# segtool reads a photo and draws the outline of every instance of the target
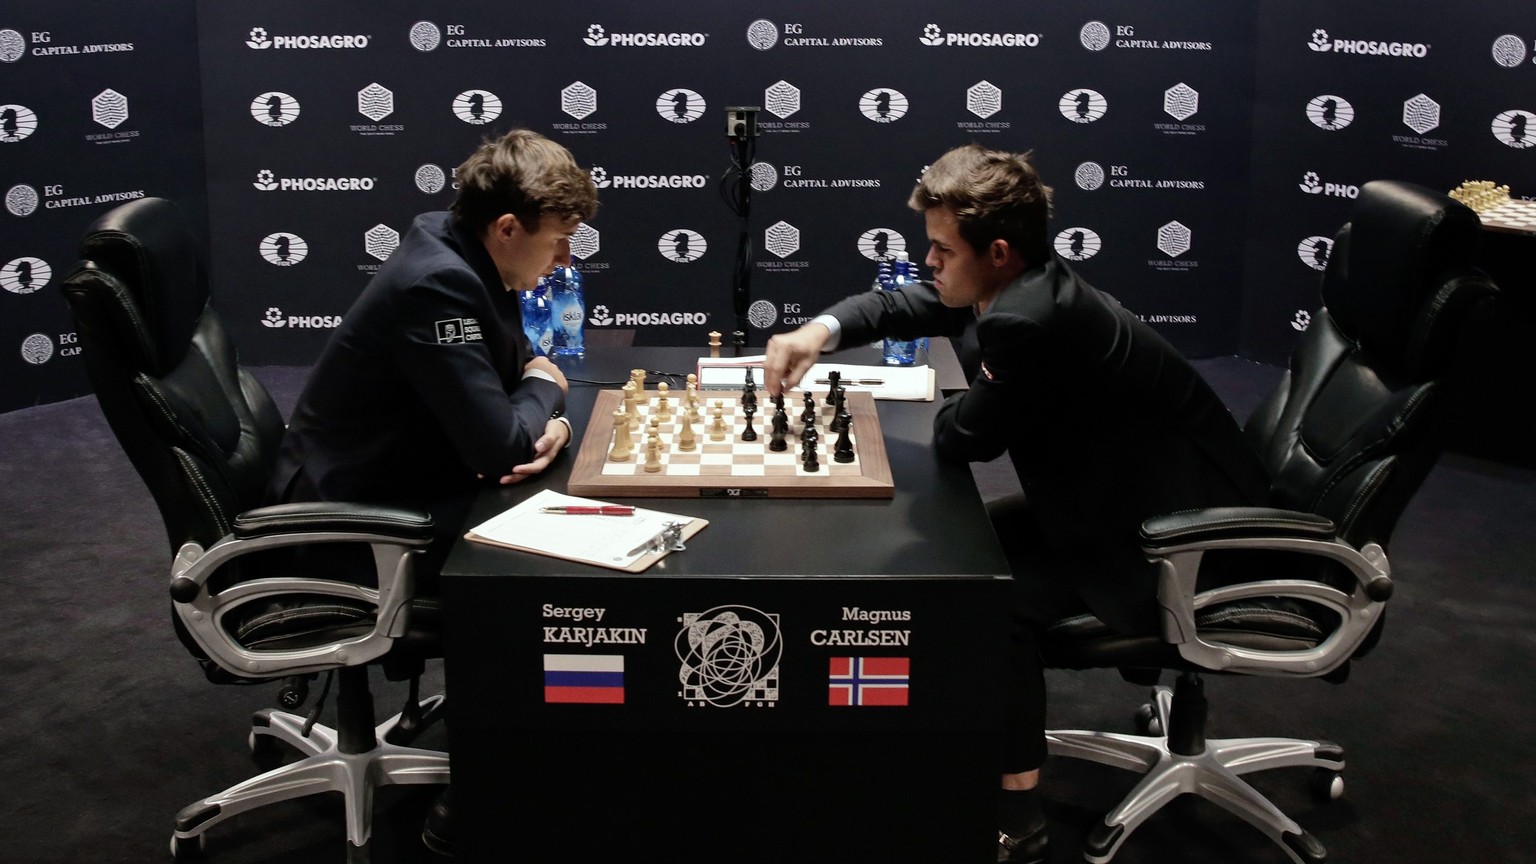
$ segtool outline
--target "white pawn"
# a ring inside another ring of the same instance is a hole
[[[669,389],[669,385],[665,382],[659,382],[657,386],[658,398],[655,415],[664,421],[670,421],[672,416],[672,410],[668,399]]]
[[[661,471],[662,465],[660,458],[661,443],[657,436],[653,435],[648,438],[646,446],[646,459],[642,470],[648,473],[655,473]]]
[[[723,408],[721,402],[717,400],[714,404],[713,413],[713,422],[708,433],[711,441],[723,441],[727,436],[727,428],[724,421],[723,414]]]

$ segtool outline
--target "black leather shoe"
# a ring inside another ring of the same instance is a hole
[[[1000,831],[998,838],[998,847],[997,860],[998,864],[1042,864],[1049,859],[1049,838],[1047,828],[1043,826],[1031,834],[1017,838]]]
[[[422,833],[422,843],[433,852],[443,857],[454,857],[454,849],[452,839],[452,813],[450,799],[451,787],[448,787],[436,800],[426,816]]]

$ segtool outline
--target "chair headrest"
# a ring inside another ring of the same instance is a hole
[[[198,249],[183,213],[173,202],[158,198],[143,198],[117,207],[91,224],[82,243],[80,255],[96,269],[110,275],[126,289],[136,309],[138,324],[147,331],[139,334],[140,348],[148,353],[147,359],[160,370],[177,363],[186,351],[209,297],[207,283]]]
[[[1417,185],[1396,181],[1373,181],[1363,185],[1350,222],[1338,233],[1323,282],[1323,299],[1329,313],[1342,332],[1368,352],[1412,375],[1435,360],[1427,354],[1442,352],[1446,340],[1439,335],[1453,316],[1440,313],[1463,305],[1450,295],[1457,289],[1457,277],[1472,275],[1481,224],[1474,211],[1449,197]]]

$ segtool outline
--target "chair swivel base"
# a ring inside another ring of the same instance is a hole
[[[401,722],[398,714],[373,728],[376,746],[362,753],[341,752],[337,730],[316,723],[306,738],[302,733],[305,716],[265,708],[253,716],[250,742],[253,753],[262,747],[259,735],[287,743],[304,755],[302,759],[256,776],[183,808],[178,814],[170,848],[178,859],[195,856],[201,849],[203,832],[227,818],[269,804],[325,792],[339,792],[343,796],[350,862],[366,862],[368,841],[371,835],[373,790],[384,785],[449,784],[449,754],[388,743],[386,736]],[[438,694],[420,702],[423,713],[433,714],[444,698]]]
[[[1278,738],[1201,739],[1197,754],[1187,755],[1173,751],[1168,740],[1174,699],[1171,689],[1159,686],[1152,692],[1155,735],[1140,736],[1084,730],[1046,732],[1048,753],[1144,773],[1144,777],[1086,838],[1084,860],[1098,864],[1110,861],[1131,832],[1171,800],[1183,794],[1195,794],[1218,805],[1250,823],[1275,841],[1298,864],[1322,864],[1327,860],[1325,847],[1238,775],[1279,767],[1308,766],[1324,770],[1333,781],[1314,788],[1321,794],[1336,798],[1343,786],[1337,775],[1344,767],[1343,748],[1325,742]]]

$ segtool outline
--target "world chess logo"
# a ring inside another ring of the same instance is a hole
[[[1320,194],[1324,189],[1319,176],[1316,172],[1309,171],[1304,174],[1303,180],[1299,186],[1302,191],[1311,194]]]
[[[966,92],[966,108],[973,114],[980,118],[985,119],[997,114],[1002,109],[1002,90],[986,80],[982,80],[968,88]]]
[[[783,649],[779,615],[740,605],[726,605],[695,613],[685,613],[679,618],[682,628],[674,639],[674,651],[679,663],[679,696],[691,707],[773,707],[779,699],[780,662]]]
[[[262,169],[258,171],[256,179],[253,183],[254,188],[263,191],[273,191],[279,188],[279,184],[276,179],[272,171],[267,169]]]
[[[300,237],[290,233],[278,232],[267,235],[259,242],[259,252],[262,258],[275,266],[286,267],[300,263],[307,257],[308,249],[307,243]]]
[[[1182,82],[1164,91],[1163,111],[1178,121],[1184,121],[1198,112],[1199,108],[1199,93],[1186,84]]]
[[[54,353],[54,343],[46,334],[35,333],[25,337],[20,346],[20,354],[24,361],[33,365],[41,365],[49,361]]]
[[[1312,236],[1306,238],[1297,245],[1297,255],[1303,263],[1312,268],[1319,271],[1325,271],[1332,248],[1332,242],[1331,238],[1320,236]]]
[[[1084,88],[1067,91],[1059,100],[1058,107],[1062,116],[1073,122],[1081,124],[1091,123],[1103,118],[1107,112],[1107,101],[1103,95],[1093,90]]]
[[[800,249],[800,230],[791,224],[781,220],[765,230],[765,246],[767,250],[781,259],[793,254]]]
[[[365,251],[370,255],[382,261],[387,261],[399,244],[400,237],[398,232],[381,223],[368,230],[365,234]]]
[[[284,127],[293,122],[300,115],[300,104],[296,99],[288,94],[274,91],[261,94],[253,99],[250,108],[253,118],[262,124],[274,127]]]
[[[1074,173],[1074,179],[1078,187],[1086,191],[1093,191],[1099,189],[1105,183],[1106,173],[1100,164],[1091,161],[1082,163],[1077,167]]]
[[[592,311],[592,315],[588,318],[589,323],[595,326],[610,326],[613,322],[612,313],[606,305],[599,304],[594,307]]]
[[[504,104],[494,93],[478,89],[464,91],[453,98],[452,111],[457,118],[472,125],[485,125],[491,123],[501,116]]]
[[[279,307],[269,307],[260,322],[265,326],[271,328],[281,328],[286,326],[286,319]]]
[[[584,222],[578,225],[576,230],[569,240],[569,247],[572,255],[581,260],[585,260],[597,254],[600,249],[600,232]]]
[[[416,50],[423,52],[429,52],[436,49],[441,44],[441,32],[435,23],[423,20],[412,25],[409,32],[409,41]]]
[[[1418,134],[1422,135],[1438,127],[1440,123],[1440,105],[1425,94],[1421,93],[1403,102],[1402,122]]]
[[[891,123],[904,117],[909,108],[907,97],[899,91],[887,88],[879,88],[865,92],[859,99],[859,110],[867,119],[879,123]]]
[[[907,246],[903,235],[893,229],[885,228],[873,228],[862,232],[857,241],[857,248],[864,257],[876,261],[893,261],[898,253],[907,252]]]
[[[22,217],[28,216],[36,210],[40,199],[35,189],[29,185],[19,184],[10,188],[5,195],[5,203],[7,211],[15,216]]]
[[[1107,25],[1099,21],[1090,21],[1081,26],[1079,35],[1080,43],[1085,49],[1096,52],[1104,50],[1111,43],[1111,31]]]
[[[919,39],[921,43],[927,46],[934,47],[943,45],[945,40],[941,28],[936,24],[930,23],[924,26],[923,32]]]
[[[1314,30],[1311,35],[1308,47],[1315,52],[1328,52],[1332,50],[1332,42],[1327,31],[1320,28]]]
[[[1511,34],[1506,34],[1497,38],[1492,45],[1492,58],[1497,64],[1506,68],[1515,68],[1525,63],[1527,54],[1524,39],[1519,36]]]
[[[1290,322],[1290,326],[1294,329],[1300,332],[1306,331],[1310,325],[1312,319],[1310,313],[1305,310],[1297,310]]]
[[[36,292],[46,286],[51,278],[52,272],[51,268],[43,259],[27,256],[8,261],[0,271],[0,287],[13,294],[28,294]]]
[[[778,182],[778,170],[772,165],[765,162],[754,162],[749,172],[750,176],[750,184],[753,190],[759,192],[765,192],[774,188]]]
[[[670,122],[679,123],[690,123],[702,116],[706,110],[706,103],[701,95],[691,90],[679,88],[662,92],[657,98],[656,107],[659,115]]]
[[[778,28],[774,23],[765,19],[759,19],[752,22],[747,29],[746,36],[747,40],[752,47],[761,51],[765,51],[774,47],[777,43],[779,36]]]
[[[1059,232],[1055,237],[1053,245],[1058,254],[1069,260],[1077,262],[1089,260],[1099,253],[1103,244],[1099,234],[1090,229],[1083,227],[1072,227]]]
[[[778,311],[774,304],[769,301],[760,299],[750,304],[747,315],[748,323],[758,329],[769,329],[778,322]]]
[[[1177,221],[1172,221],[1157,229],[1157,248],[1171,258],[1177,258],[1186,252],[1191,248],[1191,230]]]
[[[1328,131],[1339,131],[1349,126],[1355,117],[1354,108],[1345,98],[1333,95],[1320,95],[1309,101],[1306,107],[1306,115],[1314,125]]]
[[[440,166],[428,163],[422,165],[415,170],[414,179],[416,187],[422,192],[428,194],[435,194],[443,190],[447,183],[447,174]]]
[[[16,104],[0,104],[0,143],[17,143],[31,136],[37,130],[38,122],[36,114],[29,108]]]
[[[590,46],[598,47],[607,45],[609,41],[605,30],[602,25],[597,24],[593,24],[588,27],[583,41]]]
[[[392,91],[375,82],[357,92],[357,110],[364,116],[375,122],[380,121],[394,112],[393,95]]]
[[[254,27],[249,31],[248,38],[245,43],[249,48],[260,50],[270,48],[273,42],[265,29],[261,27]]]
[[[1521,110],[1508,110],[1496,115],[1491,124],[1491,132],[1501,143],[1516,149],[1526,149],[1536,145],[1536,114]]]
[[[111,89],[106,89],[91,99],[92,118],[95,122],[109,129],[116,128],[129,118],[128,101],[125,96]]]
[[[578,80],[563,88],[560,92],[562,112],[576,119],[584,119],[597,111],[597,91],[584,83]]]
[[[702,257],[707,250],[707,243],[702,235],[689,229],[673,229],[664,233],[658,241],[658,251],[667,259],[677,263],[689,263]]]
[[[801,90],[785,81],[781,80],[765,89],[765,105],[766,109],[781,119],[787,118],[800,110],[801,104],[800,98]]]

